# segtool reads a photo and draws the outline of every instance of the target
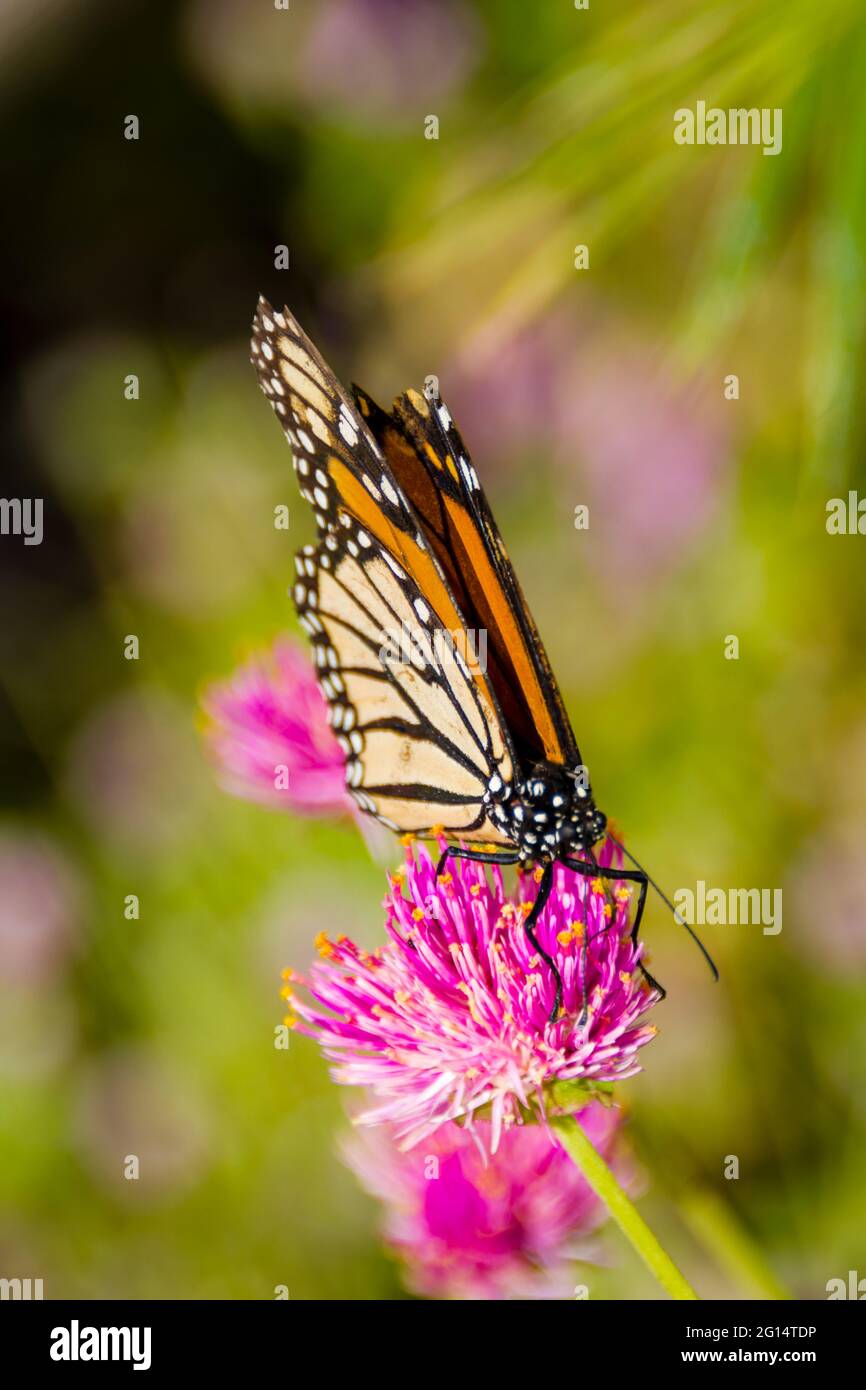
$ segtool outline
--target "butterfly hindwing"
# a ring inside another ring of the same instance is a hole
[[[503,836],[487,818],[485,798],[491,778],[509,774],[510,758],[496,723],[491,723],[467,664],[439,621],[393,556],[350,518],[340,528],[298,554],[295,600],[301,621],[312,640],[320,684],[330,707],[332,727],[347,757],[347,785],[360,806],[395,831],[425,834],[437,826],[460,839],[503,842]]]

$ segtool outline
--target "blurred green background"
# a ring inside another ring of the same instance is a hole
[[[758,926],[705,927],[720,985],[657,901],[645,919],[654,971],[669,989],[642,1075],[619,1088],[646,1180],[645,1212],[704,1297],[742,1298],[775,1289],[822,1299],[828,1279],[866,1270],[863,1158],[866,1051],[866,709],[866,540],[826,533],[826,502],[864,482],[863,342],[866,323],[866,16],[854,0],[669,0],[576,10],[569,0],[292,0],[288,12],[242,0],[40,0],[0,15],[0,80],[7,216],[2,235],[4,495],[45,497],[43,545],[2,537],[2,763],[6,805],[0,829],[0,1276],[44,1278],[46,1297],[270,1298],[280,1283],[296,1298],[401,1298],[399,1272],[378,1241],[376,1209],[335,1155],[345,1104],[312,1042],[274,1050],[281,966],[307,964],[317,930],[378,942],[385,879],[353,827],[295,820],[221,793],[200,748],[195,716],[201,685],[295,624],[286,592],[294,548],[312,537],[284,443],[248,364],[248,326],[258,293],[291,306],[340,374],[386,399],[433,371],[472,451],[561,681],[600,803],[668,891],[695,885],[783,888],[783,931],[766,937]],[[696,104],[784,109],[783,152],[674,145],[673,112]],[[609,1234],[609,1266],[591,1277],[592,1297],[657,1297],[632,1254]],[[123,1156],[140,1155],[142,1180],[124,1181]],[[291,506],[290,536],[272,526],[278,503]],[[140,637],[140,660],[123,659],[127,633]],[[140,400],[123,399],[127,374],[140,376]],[[139,141],[123,139],[126,115],[140,117]],[[126,895],[140,896],[140,920],[124,919]],[[290,269],[274,269],[276,245],[289,246]],[[726,1155],[739,1156],[739,1180],[724,1179]],[[574,529],[577,505],[590,507],[589,530]]]

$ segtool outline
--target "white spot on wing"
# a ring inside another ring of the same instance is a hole
[[[339,420],[339,432],[350,448],[354,448],[358,440],[358,432],[344,405],[341,405]]]

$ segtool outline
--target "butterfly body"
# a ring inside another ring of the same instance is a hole
[[[484,800],[490,807],[491,818],[513,843],[522,861],[543,863],[560,859],[581,850],[590,850],[604,835],[607,823],[605,815],[597,809],[590,790],[581,779],[586,770],[580,765],[572,770],[559,763],[542,761],[535,764],[527,777],[512,785],[503,783],[497,774],[492,778]]]

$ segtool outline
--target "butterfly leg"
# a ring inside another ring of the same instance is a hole
[[[581,1012],[578,1018],[578,1026],[582,1027],[586,1024],[588,1016],[587,967],[588,943],[588,933],[585,929],[581,944],[581,970],[582,1004]],[[565,862],[585,877],[589,877],[590,869],[595,877],[599,866],[590,848],[587,852],[590,857],[589,862],[582,860],[566,860]],[[609,889],[605,885],[605,894],[611,905],[612,913],[610,926],[615,918],[615,905],[612,901]]]
[[[535,934],[534,927],[549,897],[553,880],[553,864],[549,862],[544,868],[535,901],[523,927],[534,950],[550,969],[555,981],[555,998],[548,1022],[556,1022],[562,1003],[562,983],[560,973],[553,959],[541,946]],[[513,851],[476,851],[468,847],[448,846],[441,856],[437,868],[437,878],[441,873],[449,856],[487,863],[506,865],[518,863],[521,857]]]
[[[437,865],[436,876],[441,876],[448,857],[460,858],[478,862],[505,865],[511,865],[518,862],[519,856],[514,852],[509,850],[497,851],[476,851],[470,847],[458,846],[447,846],[441,855]]]
[[[612,881],[625,881],[638,884],[639,888],[638,904],[631,932],[632,945],[637,949],[639,930],[645,907],[648,888],[648,877],[640,871],[623,870],[606,867],[600,867],[598,871],[600,877],[605,880]],[[645,978],[652,987],[657,990],[663,999],[667,992],[640,962],[640,967]]]
[[[609,881],[624,881],[639,884],[638,904],[631,932],[632,943],[636,948],[638,944],[638,934],[644,910],[648,888],[648,877],[641,872],[601,866],[595,862],[568,858],[563,861],[571,868],[587,877],[595,877]],[[640,961],[640,969],[647,983],[654,989],[658,991],[661,999],[665,998],[667,992]]]
[[[562,980],[557,965],[549,954],[541,946],[533,929],[549,897],[553,881],[553,863],[548,861],[544,866],[536,898],[531,910],[524,923],[524,930],[533,948],[548,967],[554,977],[555,985],[555,997],[548,1020],[551,1024],[557,1021],[562,1003]]]

